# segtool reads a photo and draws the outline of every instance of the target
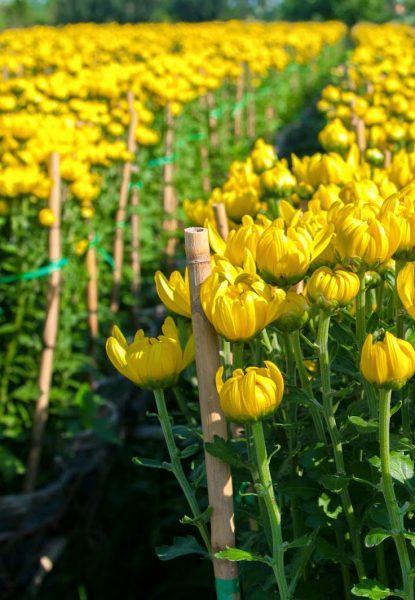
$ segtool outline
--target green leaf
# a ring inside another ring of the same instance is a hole
[[[385,598],[390,597],[392,593],[391,590],[382,584],[374,580],[367,579],[360,583],[355,585],[352,589],[352,593],[356,596],[369,598],[373,600],[381,600]]]
[[[207,556],[207,552],[196,540],[193,536],[189,535],[185,537],[175,537],[172,546],[165,545],[156,547],[156,553],[159,559],[163,561],[167,561],[179,557],[191,554],[196,554],[204,556]]]
[[[331,509],[330,504],[333,502],[334,498],[329,496],[325,493],[322,493],[318,500],[318,506],[322,509],[326,516],[332,519],[336,520],[343,511],[342,507],[336,498],[334,502],[335,506],[334,505]]]
[[[309,535],[305,535],[298,538],[297,538],[291,542],[286,542],[283,544],[285,549],[300,548],[307,546],[308,546],[311,541],[311,537]]]
[[[235,450],[231,441],[229,440],[226,441],[218,436],[214,436],[213,442],[209,442],[205,443],[205,448],[208,453],[215,457],[232,466],[239,468],[249,469],[249,465],[242,460],[241,459]]]
[[[180,457],[183,459],[192,456],[198,452],[200,448],[200,444],[191,444],[183,449],[180,453]]]
[[[224,559],[237,562],[241,561],[256,562],[261,562],[269,565],[269,562],[266,558],[261,556],[242,549],[236,548],[227,548],[226,550],[220,551],[214,554],[216,558]]]
[[[343,564],[348,566],[351,562],[351,561],[347,554],[325,540],[325,539],[321,537],[317,540],[316,547],[316,559],[321,560]]]
[[[172,467],[170,463],[166,462],[160,462],[156,460],[152,459],[148,459],[144,458],[134,457],[132,460],[135,465],[150,468],[165,469],[171,472],[172,468]]]
[[[372,419],[367,421],[360,417],[352,415],[348,417],[349,422],[355,426],[359,433],[364,434],[374,433],[378,431],[378,422]]]
[[[186,515],[181,519],[180,518],[180,523],[187,525],[195,525],[199,523],[208,523],[210,519],[213,509],[210,505],[209,507],[198,516],[193,518]]]
[[[404,532],[404,534],[405,538],[409,540],[412,546],[415,547],[415,533],[409,532]]]
[[[393,478],[403,484],[408,482],[414,478],[414,465],[412,459],[408,455],[395,451],[390,451],[391,474]],[[381,469],[381,462],[379,457],[376,456],[369,458],[369,462],[380,471]]]
[[[365,537],[364,543],[366,547],[372,547],[376,546],[380,544],[391,536],[390,532],[382,528],[373,528],[369,532]]]
[[[333,492],[338,494],[342,492],[346,489],[350,479],[349,477],[332,474],[323,474],[319,480],[325,488]]]

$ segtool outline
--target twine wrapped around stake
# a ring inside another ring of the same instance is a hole
[[[124,249],[124,228],[132,169],[132,165],[131,161],[125,161],[123,169],[123,173],[118,206],[116,217],[114,246],[113,257],[114,257],[113,282],[111,296],[111,303],[110,308],[113,313],[118,312],[119,306],[119,299],[122,276]],[[129,126],[127,148],[129,152],[134,153],[136,148],[135,139],[135,132],[137,125],[137,116],[135,110],[130,110],[130,122]],[[127,96],[129,107],[133,106],[134,98],[133,93],[130,91]]]
[[[195,351],[202,427],[204,443],[211,442],[215,435],[227,440],[227,424],[219,404],[219,399],[215,383],[215,377],[219,364],[219,347],[217,334],[203,312],[200,302],[200,286],[211,272],[210,253],[207,229],[198,227],[185,228],[185,247],[189,272],[192,321],[195,344]],[[232,480],[229,466],[211,455],[205,452],[205,458],[209,503],[212,508],[211,523],[211,545],[214,553],[235,545],[233,494]],[[213,562],[218,598],[224,598],[224,588],[228,589],[227,600],[238,600],[237,563],[214,558]]]
[[[35,488],[42,450],[44,433],[48,417],[49,398],[53,372],[53,360],[58,330],[60,302],[61,270],[57,269],[51,272],[49,280],[48,303],[43,333],[43,348],[41,356],[39,379],[39,386],[40,394],[38,398],[33,418],[32,436],[28,459],[28,463],[24,487],[24,492],[32,492]],[[50,156],[49,171],[52,184],[48,205],[54,216],[54,222],[49,231],[49,261],[57,263],[61,260],[61,185],[58,153],[54,152]]]

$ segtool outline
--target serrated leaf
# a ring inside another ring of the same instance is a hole
[[[197,541],[193,536],[189,535],[185,537],[175,537],[172,546],[165,545],[156,547],[156,554],[161,561],[166,561],[190,554],[195,554],[203,556],[207,555],[206,551]]]
[[[260,555],[254,554],[246,550],[241,549],[237,548],[227,548],[214,554],[216,558],[224,559],[237,562],[241,561],[256,562],[261,562],[267,564],[270,562],[264,557]]]
[[[358,416],[352,415],[348,417],[349,422],[355,426],[359,433],[366,434],[373,433],[378,431],[378,422],[372,419],[370,420],[366,420]]]
[[[391,536],[391,532],[388,531],[382,528],[375,528],[371,530],[366,536],[364,542],[366,547],[372,547],[376,546],[380,544]]]
[[[413,479],[414,475],[414,464],[412,460],[408,455],[395,451],[390,451],[390,458],[391,474],[393,478],[403,484]],[[381,470],[381,462],[379,457],[375,456],[369,459],[369,462],[379,470]]]
[[[382,584],[374,580],[367,579],[362,582],[358,584],[354,585],[351,591],[356,596],[369,598],[373,600],[381,600],[385,598],[390,597],[392,593],[391,590]]]

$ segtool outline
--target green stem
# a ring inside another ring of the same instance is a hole
[[[270,472],[262,421],[252,423],[252,429],[253,443],[258,473],[258,477],[257,486],[264,500],[271,528],[272,543],[270,548],[272,553],[272,566],[278,587],[281,600],[289,600],[290,594],[284,568],[284,550],[281,526],[281,514],[275,496]]]
[[[360,286],[359,291],[356,298],[356,336],[358,343],[359,350],[361,349],[364,343],[366,335],[366,300],[365,277],[365,270],[359,272],[359,276]]]
[[[411,575],[411,564],[404,534],[404,519],[395,494],[391,472],[390,457],[390,414],[391,392],[390,390],[381,389],[379,395],[379,441],[381,465],[382,482],[382,491],[387,509],[392,533],[399,559],[402,575],[403,586],[406,600],[414,600],[414,590],[413,581]]]
[[[359,354],[366,338],[366,299],[365,276],[365,271],[363,270],[359,272],[360,287],[356,299],[356,336],[358,344]],[[376,418],[377,410],[377,399],[372,386],[365,380],[363,380],[364,391],[368,402],[369,412],[371,418]]]
[[[252,427],[248,421],[245,425],[246,439],[248,455],[248,459],[251,466],[251,472],[254,483],[255,482],[259,481],[259,474],[254,454],[253,444]],[[269,547],[272,547],[272,538],[271,527],[266,508],[264,498],[260,495],[258,495],[258,503],[261,522],[266,536]]]
[[[299,331],[297,330],[290,334],[290,339],[294,357],[303,390],[310,402],[310,410],[317,436],[320,442],[326,444],[327,440],[321,413],[313,393],[312,386],[308,378],[307,370],[304,364],[304,359],[301,347],[299,335]]]
[[[322,310],[320,313],[319,324],[317,336],[317,342],[319,349],[319,357],[323,404],[323,412],[333,449],[336,472],[340,477],[346,476],[346,472],[343,453],[343,449],[340,435],[335,418],[333,407],[330,374],[330,362],[328,350],[328,340],[330,320],[330,315]],[[354,554],[354,560],[359,580],[365,579],[365,571],[359,534],[354,511],[349,492],[346,485],[340,495],[350,534],[350,539]]]
[[[170,458],[171,464],[171,468],[187,500],[197,527],[210,555],[212,551],[209,534],[205,524],[201,521],[201,512],[197,500],[183,469],[180,458],[180,453],[176,445],[169,415],[167,409],[163,390],[159,389],[154,391],[159,420],[163,433]]]
[[[396,259],[395,266],[395,288],[394,292],[395,298],[395,307],[396,329],[396,336],[404,340],[405,336],[405,331],[404,312],[402,309],[402,305],[397,289],[397,280],[399,273],[404,266],[404,262]]]

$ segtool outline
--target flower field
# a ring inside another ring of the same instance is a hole
[[[8,30],[0,32],[0,230],[0,438],[0,594],[6,598],[52,585],[49,598],[61,594],[60,562],[76,557],[64,576],[75,597],[86,598],[91,579],[115,561],[126,599],[140,594],[140,584],[122,574],[155,572],[153,597],[216,597],[220,600],[252,599],[399,598],[414,600],[415,538],[414,420],[415,324],[415,27],[361,23],[349,30],[341,22],[271,23],[232,21],[195,24],[75,25]],[[85,554],[80,576],[78,531],[87,531],[107,506],[97,537]],[[105,597],[105,576],[90,597]],[[125,549],[131,542],[138,549],[134,559]],[[107,558],[92,557],[105,546]]]

